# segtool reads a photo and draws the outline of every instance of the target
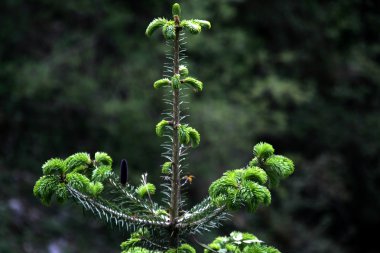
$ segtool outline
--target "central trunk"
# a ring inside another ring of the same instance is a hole
[[[171,190],[170,220],[171,224],[170,229],[170,247],[177,248],[179,240],[179,230],[176,226],[178,216],[179,212],[180,192],[180,172],[179,163],[180,145],[179,138],[178,129],[180,118],[180,92],[179,88],[173,88],[173,110],[172,114],[173,118],[173,130],[172,157],[172,167]],[[174,15],[175,25],[175,33],[174,46],[173,69],[174,75],[179,73],[179,38],[180,34],[179,17]]]

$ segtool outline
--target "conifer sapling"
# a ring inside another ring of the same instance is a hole
[[[156,18],[148,26],[145,32],[147,36],[152,36],[156,30],[161,30],[163,37],[171,46],[170,68],[163,78],[153,82],[154,89],[165,89],[171,98],[167,103],[171,110],[156,126],[155,131],[157,136],[165,139],[163,146],[165,150],[162,155],[164,159],[161,169],[163,176],[162,203],[157,203],[152,200],[152,195],[157,194],[157,187],[148,181],[148,176],[145,172],[141,177],[141,184],[134,186],[128,183],[128,166],[126,160],[122,160],[120,166],[120,176],[113,171],[111,157],[103,152],[98,152],[93,156],[83,152],[72,155],[65,159],[53,158],[42,165],[42,176],[36,183],[33,190],[34,195],[45,205],[49,205],[54,198],[61,203],[70,199],[104,221],[132,233],[129,238],[121,244],[122,252],[193,253],[196,249],[190,244],[196,242],[204,247],[204,253],[213,252],[228,253],[236,252],[275,253],[280,251],[269,246],[250,233],[232,232],[229,236],[217,237],[214,241],[207,245],[192,239],[199,235],[219,226],[226,220],[231,211],[243,209],[253,213],[261,205],[268,206],[271,202],[270,188],[278,185],[280,181],[294,172],[294,165],[291,160],[274,152],[274,148],[268,143],[260,142],[253,147],[253,157],[249,164],[239,169],[228,170],[210,185],[207,198],[189,209],[184,208],[183,187],[191,183],[194,176],[188,174],[182,164],[183,159],[191,148],[196,148],[200,143],[200,133],[193,127],[183,121],[181,106],[183,95],[189,88],[195,92],[202,92],[204,87],[202,82],[189,75],[190,71],[182,62],[184,49],[183,42],[185,33],[198,34],[203,30],[212,28],[209,21],[196,19],[183,19],[180,5],[176,3],[172,8],[173,19]]]

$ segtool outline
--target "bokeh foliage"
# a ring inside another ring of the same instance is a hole
[[[359,236],[366,231],[378,228],[380,207],[379,194],[380,161],[378,155],[380,151],[379,131],[380,87],[379,4],[372,0],[304,1],[192,0],[181,3],[188,12],[182,15],[202,17],[213,22],[213,29],[201,37],[189,37],[188,63],[193,73],[202,78],[206,92],[193,97],[190,111],[192,124],[202,133],[202,144],[191,156],[194,181],[189,190],[199,201],[206,193],[209,183],[219,177],[225,169],[241,167],[249,161],[252,143],[266,140],[293,159],[300,170],[273,195],[273,209],[261,208],[254,217],[243,212],[233,220],[235,229],[251,232],[285,252],[376,252],[374,235]],[[69,206],[58,209],[40,207],[31,195],[32,185],[40,173],[41,163],[50,157],[64,157],[79,150],[92,153],[103,149],[117,161],[126,157],[136,176],[147,170],[153,178],[160,172],[160,140],[155,137],[154,127],[163,108],[159,92],[152,91],[152,83],[160,74],[165,47],[145,38],[144,31],[152,16],[166,15],[170,1],[115,1],[79,0],[61,1],[37,0],[5,0],[0,3],[0,138],[0,181],[1,185],[0,212],[0,252],[53,252],[54,247],[60,247],[66,252],[90,252],[119,251],[118,242],[127,237],[121,233],[112,233],[101,224],[82,217],[81,212]],[[52,219],[44,221],[45,214]],[[229,231],[217,232],[227,235]]]

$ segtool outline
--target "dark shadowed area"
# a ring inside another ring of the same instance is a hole
[[[204,92],[189,97],[189,121],[201,133],[201,144],[189,157],[189,172],[196,177],[189,189],[192,205],[206,196],[209,184],[221,176],[224,170],[244,167],[251,158],[253,145],[261,140],[272,143],[277,152],[294,159],[297,171],[274,191],[271,206],[259,209],[255,214],[237,213],[224,228],[197,238],[203,243],[210,243],[216,235],[227,235],[234,229],[253,233],[285,253],[335,253],[378,252],[376,232],[380,224],[380,7],[376,0],[297,1],[202,0],[180,1],[184,16],[211,20],[212,29],[194,37],[189,35],[187,41],[188,67],[204,84]],[[74,204],[43,206],[32,194],[33,185],[41,174],[41,165],[50,157],[65,157],[77,151],[105,151],[113,157],[116,170],[122,158],[128,159],[131,180],[136,183],[142,173],[148,172],[150,181],[160,183],[161,140],[155,136],[154,128],[165,106],[162,100],[162,91],[153,90],[152,83],[163,75],[166,47],[161,36],[145,37],[145,28],[154,17],[170,16],[171,1],[72,0],[64,1],[38,0],[1,0],[0,8],[0,253],[31,253],[120,252],[119,244],[129,236],[126,232],[111,229]]]

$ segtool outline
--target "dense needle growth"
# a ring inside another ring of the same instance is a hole
[[[253,213],[259,205],[269,205],[271,201],[270,188],[276,186],[280,181],[293,173],[294,166],[291,160],[283,156],[275,154],[271,144],[260,142],[253,147],[253,157],[249,164],[243,168],[227,171],[209,187],[209,196],[189,210],[184,207],[183,188],[190,184],[193,177],[187,174],[183,162],[190,149],[195,148],[200,144],[200,134],[195,128],[184,122],[185,116],[182,112],[183,95],[190,91],[199,92],[203,91],[203,83],[190,75],[187,67],[181,63],[184,56],[183,42],[186,33],[198,34],[203,30],[212,28],[209,21],[197,19],[182,19],[180,4],[174,4],[172,8],[173,19],[156,18],[147,26],[146,35],[151,36],[157,29],[161,31],[170,48],[169,65],[165,65],[167,71],[164,77],[154,82],[153,87],[157,89],[165,89],[167,96],[164,100],[170,109],[163,114],[163,118],[156,126],[156,135],[166,140],[162,145],[164,150],[163,155],[164,160],[161,168],[163,181],[160,194],[163,196],[162,203],[157,203],[152,200],[152,195],[157,194],[157,187],[149,181],[146,173],[141,176],[141,184],[135,187],[128,182],[128,167],[126,159],[121,161],[120,174],[114,172],[112,159],[107,153],[97,152],[92,156],[87,153],[76,153],[65,159],[55,158],[48,160],[42,167],[43,175],[34,186],[34,195],[47,205],[52,201],[53,196],[59,203],[71,199],[101,219],[114,226],[131,232],[130,238],[121,244],[123,253],[134,252],[176,252],[191,253],[196,251],[188,242],[193,242],[192,237],[219,226],[228,216],[230,211],[245,209]],[[227,237],[218,237],[208,245],[201,244],[207,252],[250,252],[263,253],[280,251],[267,245],[252,234],[234,231]]]

